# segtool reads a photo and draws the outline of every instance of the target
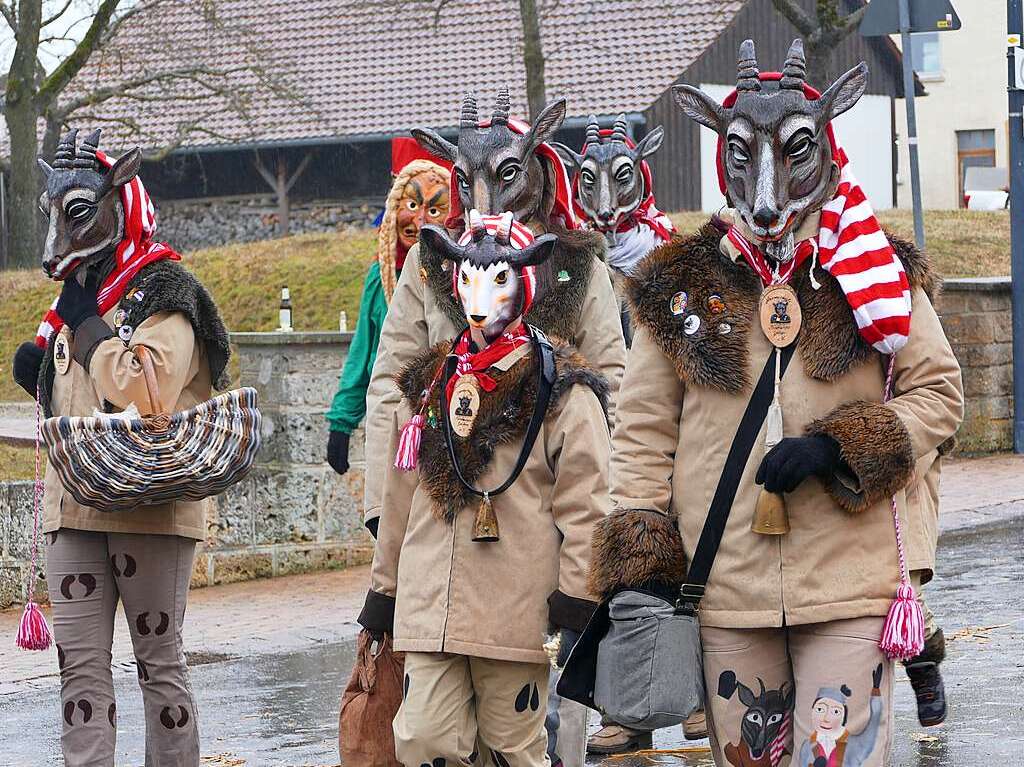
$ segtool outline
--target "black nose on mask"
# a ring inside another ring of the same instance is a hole
[[[778,214],[774,211],[768,208],[760,208],[753,213],[753,219],[756,224],[767,229],[777,223],[778,219]]]
[[[486,315],[476,315],[474,314],[469,316],[474,322],[478,323],[482,323],[486,319]]]

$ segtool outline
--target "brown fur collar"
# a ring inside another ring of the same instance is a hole
[[[749,387],[746,362],[749,332],[760,332],[756,312],[762,284],[743,260],[734,262],[720,252],[719,244],[724,232],[715,222],[709,222],[692,235],[676,238],[652,252],[641,264],[635,275],[626,281],[626,291],[634,310],[634,320],[646,329],[665,354],[673,361],[680,378],[695,385],[735,393]],[[810,284],[808,260],[792,279],[803,313],[803,327],[797,343],[806,373],[819,380],[834,381],[871,357],[874,351],[858,334],[854,318],[837,281],[818,267],[814,273],[821,286],[816,292]],[[911,244],[886,233],[904,266],[912,288],[920,288],[933,298],[940,283],[927,258]],[[683,290],[687,295],[687,311],[674,316],[669,309],[673,296]],[[712,317],[706,304],[710,295],[719,295],[727,307],[724,314]],[[690,336],[683,333],[683,320],[692,312],[700,318],[700,328]],[[723,322],[731,329],[724,335],[718,330]]]
[[[563,228],[552,228],[551,232],[558,235],[559,241],[549,262],[538,269],[539,281],[538,296],[526,317],[527,321],[551,336],[572,340],[576,336],[581,311],[595,264],[605,258],[606,246],[603,238],[597,233],[580,230],[567,230]],[[431,252],[421,240],[419,254],[420,262],[426,274],[426,281],[439,308],[460,328],[467,324],[461,305],[452,293],[451,272],[443,268],[441,255]],[[564,270],[570,279],[560,283],[557,277]]]
[[[492,368],[491,373],[498,385],[492,392],[482,392],[479,412],[468,438],[454,437],[455,446],[463,476],[472,485],[485,473],[498,446],[509,443],[521,443],[532,413],[537,394],[536,354],[529,354],[504,373]],[[420,476],[432,498],[438,518],[451,522],[462,508],[478,502],[478,498],[463,487],[452,467],[439,418],[429,419],[423,430],[418,463]],[[589,366],[573,347],[555,339],[550,339],[555,351],[556,376],[546,417],[553,413],[561,397],[577,384],[588,386],[598,398],[606,413],[610,389],[604,377]],[[421,396],[443,364],[451,346],[448,341],[431,348],[410,363],[395,379],[403,396],[414,412],[419,408]],[[443,406],[444,386],[440,381],[431,396],[431,409],[437,414]]]

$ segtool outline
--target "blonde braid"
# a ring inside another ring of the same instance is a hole
[[[449,171],[437,163],[423,159],[416,159],[405,165],[395,178],[385,202],[385,209],[379,229],[377,252],[377,260],[380,266],[381,280],[386,300],[389,304],[393,295],[397,281],[397,273],[395,259],[398,242],[397,229],[397,206],[406,185],[413,176],[426,172],[433,171],[447,182],[450,177]]]

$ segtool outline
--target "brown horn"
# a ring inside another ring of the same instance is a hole
[[[802,92],[806,81],[806,61],[802,39],[798,38],[792,42],[783,68],[782,77],[779,85],[780,89],[790,89]]]
[[[761,87],[754,43],[750,38],[742,42],[739,48],[737,64],[737,82],[736,87],[737,91],[761,92]]]
[[[473,242],[480,242],[486,236],[487,231],[480,212],[474,208],[470,211],[469,220],[471,234]]]
[[[627,126],[626,119],[624,114],[620,114],[616,119],[613,126],[613,130],[611,136],[611,141],[617,141],[623,143],[625,143],[627,139]]]
[[[74,166],[78,129],[71,129],[62,137],[55,151],[53,169],[72,169]]]
[[[599,123],[596,116],[591,115],[587,124],[585,143],[588,145],[598,145],[601,143]]]
[[[460,118],[460,129],[476,129],[479,121],[475,95],[471,92],[466,94],[463,100]]]
[[[511,238],[511,232],[514,214],[510,211],[506,211],[501,216],[496,229],[494,237],[496,243],[506,246],[510,244]]]
[[[510,102],[509,89],[507,85],[504,85],[499,89],[491,122],[492,126],[499,125],[507,125],[510,114]]]
[[[96,155],[100,137],[101,129],[96,129],[83,140],[76,153],[73,165],[76,168],[80,168],[94,170],[98,169],[99,165]]]

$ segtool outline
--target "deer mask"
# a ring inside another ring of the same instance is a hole
[[[455,287],[471,330],[478,331],[489,345],[527,311],[535,290],[533,267],[546,261],[550,256],[557,241],[556,235],[546,234],[534,239],[526,227],[515,223],[509,211],[499,217],[488,217],[493,231],[477,210],[470,210],[469,229],[456,244],[442,227],[426,224],[421,230],[421,237],[428,247],[453,263]]]
[[[42,260],[42,267],[47,276],[55,280],[62,280],[82,264],[91,265],[112,254],[125,232],[124,212],[121,200],[120,188],[136,177],[141,165],[141,150],[136,148],[119,158],[109,170],[102,167],[96,157],[101,130],[96,130],[76,146],[77,130],[70,130],[58,143],[52,167],[39,157],[38,162],[45,175],[46,186],[39,200],[39,206],[49,223]]]
[[[587,127],[586,140],[582,155],[560,143],[552,144],[572,173],[578,173],[578,187],[577,200],[593,227],[604,234],[613,243],[614,233],[619,225],[638,209],[650,193],[640,166],[641,162],[660,147],[663,139],[663,129],[659,126],[643,137],[639,143],[634,145],[627,136],[625,115],[620,115],[615,122],[611,135],[603,142],[596,117],[591,116]]]
[[[557,131],[565,117],[566,103],[562,98],[545,107],[532,126],[528,126],[521,132],[510,127],[510,101],[508,87],[503,87],[499,92],[491,119],[484,123],[480,123],[475,95],[465,95],[461,111],[457,147],[432,130],[420,128],[411,130],[412,134],[424,149],[453,163],[456,192],[468,225],[468,211],[475,209],[484,214],[499,214],[509,210],[519,222],[546,222],[553,203],[554,180],[547,177],[553,171],[545,167],[534,151]]]
[[[695,87],[680,84],[673,88],[674,97],[686,116],[717,132],[721,138],[718,162],[723,170],[727,196],[744,223],[762,244],[766,255],[780,263],[793,259],[793,233],[810,213],[821,208],[834,194],[839,173],[826,132],[829,122],[854,106],[866,90],[867,68],[863,62],[845,73],[818,98],[808,98],[805,56],[801,39],[792,42],[781,77],[761,78],[752,40],[743,41],[739,49],[735,103],[727,108]]]

